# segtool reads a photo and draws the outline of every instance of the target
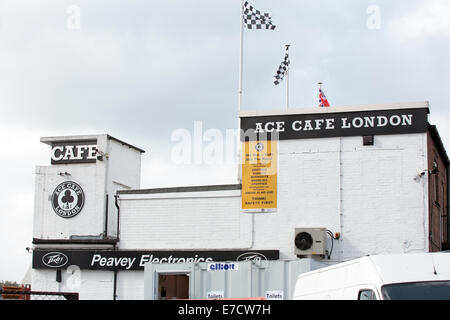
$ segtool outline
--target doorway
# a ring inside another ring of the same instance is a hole
[[[161,274],[160,272],[158,280],[158,299],[161,300],[187,299],[189,299],[189,274]]]

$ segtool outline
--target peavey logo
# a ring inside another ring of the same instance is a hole
[[[65,254],[57,252],[51,252],[43,256],[42,261],[46,266],[53,268],[59,268],[65,266],[68,262],[68,258]]]
[[[263,254],[254,252],[249,252],[241,255],[235,260],[238,261],[257,261],[268,260]]]

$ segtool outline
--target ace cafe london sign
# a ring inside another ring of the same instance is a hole
[[[83,163],[95,163],[97,159],[97,140],[88,140],[90,141],[70,142],[66,142],[56,143],[52,144],[51,157],[51,164],[60,164]]]
[[[261,135],[268,135],[276,133],[277,137],[276,140],[286,140],[319,138],[376,135],[408,134],[415,133],[423,133],[427,131],[428,108],[418,108],[414,109],[403,109],[347,112],[303,114],[296,114],[265,116],[241,117],[241,141],[251,140],[252,141],[262,140]]]

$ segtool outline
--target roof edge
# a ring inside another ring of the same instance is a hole
[[[428,130],[432,138],[436,145],[436,147],[447,167],[450,165],[450,160],[446,151],[442,140],[438,131],[437,126],[433,125],[432,125],[428,123]]]
[[[409,109],[420,109],[425,108],[429,111],[429,101],[423,101],[421,102],[407,102],[401,103],[381,104],[363,105],[343,106],[339,106],[327,108],[321,108],[317,107],[311,108],[294,108],[287,110],[278,109],[264,110],[244,110],[239,112],[239,118],[251,117],[266,116],[285,115],[308,114],[323,114],[347,112],[369,111],[384,110]]]
[[[81,141],[96,140],[102,137],[108,139],[108,140],[112,140],[127,146],[138,151],[142,153],[145,153],[146,151],[142,149],[128,143],[122,140],[116,138],[108,134],[96,134],[90,135],[84,135],[62,136],[58,136],[42,137],[40,138],[40,142],[44,143],[51,146],[53,143],[64,142],[74,142]]]
[[[150,194],[175,193],[194,192],[220,191],[241,190],[242,184],[230,184],[228,185],[215,185],[199,186],[177,187],[161,188],[147,189],[129,190],[125,190],[117,191],[117,195]]]
[[[37,244],[108,244],[112,245],[117,243],[120,241],[119,240],[115,238],[97,239],[75,239],[77,240],[69,239],[43,239],[33,238],[32,244]]]

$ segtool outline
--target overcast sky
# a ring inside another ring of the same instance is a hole
[[[175,143],[171,139],[172,133],[179,128],[194,131],[194,120],[202,121],[203,129],[237,129],[237,97],[239,70],[239,46],[240,0],[70,0],[0,0],[0,165],[0,280],[21,281],[31,262],[31,257],[24,248],[31,247],[34,193],[35,166],[50,164],[50,147],[39,142],[40,137],[49,136],[106,133],[147,150],[143,157],[141,184],[142,188],[211,184],[236,183],[236,166],[216,164],[175,165],[170,157]],[[322,0],[310,1],[288,0],[250,0],[255,7],[272,15],[276,31],[245,30],[245,41],[243,110],[283,108],[285,96],[284,83],[277,87],[273,85],[272,78],[284,56],[284,44],[291,44],[290,105],[297,108],[318,106],[318,81],[324,82],[324,90],[331,104],[337,106],[418,101],[431,101],[431,123],[437,125],[447,150],[450,142],[448,90],[450,86],[450,0]]]

